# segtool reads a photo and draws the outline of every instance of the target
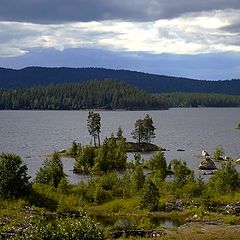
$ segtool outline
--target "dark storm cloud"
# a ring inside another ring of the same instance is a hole
[[[232,33],[235,33],[240,34],[240,23],[238,22],[236,23],[235,23],[225,26],[219,29],[221,30]]]
[[[89,0],[12,0],[1,0],[0,11],[0,21],[16,21],[42,23],[59,23],[77,21],[95,21],[119,19],[129,21],[149,21],[166,18],[173,18],[183,14],[204,11],[230,9],[228,8],[236,9],[240,8],[240,0],[210,0],[206,1],[192,0],[180,0],[176,1],[166,0]]]

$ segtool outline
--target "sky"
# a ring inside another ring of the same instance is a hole
[[[63,67],[100,67],[118,69],[126,69],[159,74],[210,80],[240,79],[240,0],[234,0],[129,0],[13,0],[1,0],[0,13],[0,66],[17,69],[29,66]]]

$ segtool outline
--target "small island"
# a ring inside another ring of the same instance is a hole
[[[152,144],[151,141],[155,136],[155,129],[152,118],[148,114],[142,119],[136,120],[133,132],[132,133],[133,138],[137,141],[136,143],[132,142],[127,142],[123,135],[123,131],[121,127],[119,127],[115,137],[113,132],[110,137],[104,139],[102,145],[100,140],[101,124],[101,119],[100,114],[92,111],[90,111],[88,116],[87,125],[88,131],[92,138],[92,145],[87,145],[83,146],[79,143],[73,142],[72,147],[67,151],[62,154],[64,154],[75,158],[74,173],[91,173],[100,174],[105,173],[109,171],[116,170],[126,169],[128,165],[126,152],[143,152],[158,151],[161,149],[156,145]]]

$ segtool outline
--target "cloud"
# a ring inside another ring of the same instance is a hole
[[[206,11],[229,9],[240,9],[240,0],[210,0],[206,1],[192,0],[191,1],[187,0],[171,1],[167,0],[129,0],[125,1],[113,0],[35,0],[23,0],[19,1],[13,0],[1,0],[0,15],[0,21],[28,22],[37,23],[60,23],[84,21],[84,22],[93,21],[113,20],[130,21],[136,21],[140,22],[149,21],[155,21],[161,19],[166,19],[175,18],[185,14]]]
[[[240,37],[239,32],[235,31],[238,21],[238,16],[240,16],[240,10],[234,10],[203,12],[196,14],[191,13],[180,17],[169,20],[160,20],[149,22],[124,22],[118,21],[86,22],[79,22],[60,24],[41,24],[14,22],[0,22],[1,35],[0,36],[0,57],[8,57],[19,56],[29,51],[34,48],[53,48],[60,51],[71,48],[91,48],[127,52],[142,52],[158,54],[162,53],[179,54],[192,54],[226,52],[240,52]]]

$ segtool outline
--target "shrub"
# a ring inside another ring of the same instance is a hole
[[[216,160],[223,160],[223,156],[225,152],[223,148],[224,147],[218,146],[220,147],[217,147],[213,155],[213,159]]]
[[[105,239],[102,232],[97,225],[91,218],[86,215],[82,215],[80,219],[75,219],[71,218],[61,219],[60,218],[54,221],[46,223],[46,218],[39,218],[32,221],[31,226],[26,230],[22,236],[18,236],[13,239],[26,240],[60,240],[58,239],[73,240],[85,239],[90,240],[100,240]]]
[[[94,194],[93,199],[94,197],[94,203],[95,201],[98,205],[99,204],[110,201],[111,199],[112,201],[112,196],[111,192],[104,189],[103,187],[99,186],[98,186],[95,191]]]
[[[74,142],[73,140],[72,145],[68,152],[66,153],[69,155],[73,157],[75,157],[80,153],[82,149],[80,144],[78,142],[77,144],[75,140]]]
[[[222,168],[215,172],[215,173],[211,178],[210,177],[209,184],[213,190],[214,189],[215,194],[217,193],[222,194],[233,193],[240,189],[240,175],[238,171],[236,170],[231,161],[228,161],[226,164],[222,165]]]
[[[193,173],[192,173],[188,176],[186,186],[185,184],[181,190],[180,188],[179,195],[181,195],[183,197],[190,199],[200,197],[204,194],[205,186],[205,184],[202,178],[200,177],[196,179]]]
[[[8,153],[2,153],[0,156],[0,198],[4,199],[11,198],[16,198],[27,195],[29,193],[30,187],[29,178],[31,178],[27,176],[27,169],[26,165],[24,165],[20,157],[14,154]]]
[[[58,187],[57,191],[60,193],[65,194],[69,194],[71,191],[71,186],[68,180],[67,181],[67,177],[66,179],[65,177],[61,179],[58,185]]]
[[[35,182],[38,183],[47,184],[57,188],[61,180],[66,177],[66,176],[63,170],[63,165],[61,161],[60,156],[59,154],[55,152],[51,160],[47,159],[46,159],[43,165],[37,172]]]
[[[164,154],[164,152],[160,151],[159,151],[153,155],[149,160],[148,162],[148,166],[151,170],[156,171],[156,170],[162,172],[163,176],[167,175],[166,174],[166,170],[167,166],[166,161]]]
[[[141,190],[143,186],[145,181],[145,177],[143,171],[143,166],[138,163],[137,163],[131,177],[132,184],[132,188],[134,192],[137,192]]]
[[[140,204],[141,208],[146,208],[151,211],[153,211],[158,210],[159,204],[159,199],[160,195],[158,189],[154,183],[150,180],[149,179],[145,182],[142,193],[141,198]]]
[[[75,170],[79,171],[79,172],[83,171],[85,172],[89,172],[91,171],[94,164],[95,153],[95,149],[97,148],[87,145],[85,146],[83,146],[76,157],[75,167],[74,165]]]
[[[174,175],[174,184],[176,188],[181,188],[186,184],[188,179],[188,175],[191,174],[191,171],[187,166],[185,161],[180,161],[182,160],[173,159],[175,160],[172,160],[171,164]]]

